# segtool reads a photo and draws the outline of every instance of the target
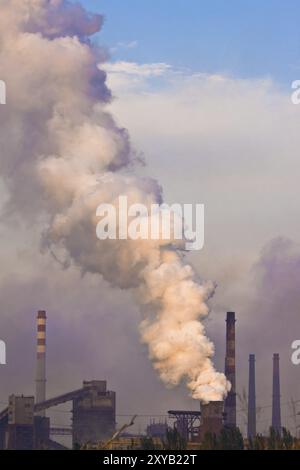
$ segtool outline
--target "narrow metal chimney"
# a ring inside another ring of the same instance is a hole
[[[37,351],[36,374],[36,403],[44,402],[46,398],[46,311],[38,311],[37,318]],[[42,411],[37,414],[40,416],[45,416],[45,411]]]
[[[281,435],[281,415],[280,392],[280,383],[279,360],[279,354],[274,353],[273,358],[273,385],[272,408],[272,428]]]
[[[248,400],[248,416],[247,435],[248,439],[255,437],[256,433],[256,398],[255,375],[255,355],[250,353],[249,358],[249,377]]]
[[[225,400],[224,413],[225,411],[225,422],[226,426],[231,427],[236,427],[236,380],[235,357],[235,312],[227,312],[226,325],[226,348],[225,369],[225,373],[227,380],[229,380],[231,384],[231,389],[227,396]]]

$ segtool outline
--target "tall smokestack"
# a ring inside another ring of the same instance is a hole
[[[38,311],[37,318],[37,352],[36,375],[36,403],[44,402],[46,398],[46,311]],[[41,416],[45,416],[45,412],[43,411],[38,414]]]
[[[247,435],[249,439],[253,438],[256,434],[256,403],[255,370],[255,355],[250,353],[249,358],[249,377],[248,400],[248,416]]]
[[[280,434],[281,434],[281,416],[280,393],[280,383],[279,360],[279,354],[274,353],[273,358],[273,385],[272,408],[272,428]]]
[[[236,427],[236,381],[235,358],[235,312],[227,312],[226,325],[226,348],[225,369],[225,373],[227,380],[229,380],[231,384],[231,389],[228,394],[225,400],[225,405],[224,409],[225,413],[225,422],[226,426],[231,427]]]

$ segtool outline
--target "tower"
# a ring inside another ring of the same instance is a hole
[[[247,435],[248,439],[255,437],[256,433],[256,397],[255,374],[255,355],[250,353],[249,358],[249,374],[248,397],[248,416],[247,431]]]
[[[36,374],[36,394],[35,398],[37,403],[45,401],[46,397],[46,312],[39,310],[37,316],[37,351]],[[41,416],[45,416],[45,410],[38,413]]]
[[[228,394],[225,400],[224,413],[225,411],[225,422],[226,426],[231,427],[236,427],[236,379],[235,356],[235,312],[227,312],[226,325],[226,347],[225,370],[225,374],[227,379],[231,384],[231,389]]]
[[[279,354],[275,353],[273,356],[273,385],[272,408],[272,428],[281,435],[281,415],[280,392],[280,382],[279,359]]]

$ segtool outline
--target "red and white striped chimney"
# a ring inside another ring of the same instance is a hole
[[[37,351],[36,374],[36,403],[44,402],[46,398],[46,312],[41,310],[37,313]],[[38,413],[41,416],[45,416],[45,410]]]

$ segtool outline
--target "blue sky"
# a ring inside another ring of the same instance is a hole
[[[287,87],[291,81],[300,77],[300,0],[125,0],[82,0],[83,4],[93,11],[99,11],[105,15],[106,21],[100,40],[112,47],[119,43],[138,41],[137,47],[131,48],[122,47],[115,51],[113,59],[143,62],[166,62],[178,67],[186,67],[192,70],[213,73],[220,72],[239,77],[255,77],[268,76]]]

